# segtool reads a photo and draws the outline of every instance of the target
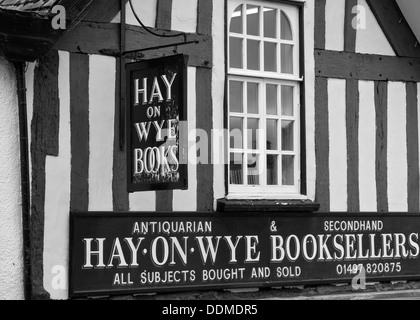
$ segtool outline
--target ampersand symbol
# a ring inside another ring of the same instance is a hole
[[[271,225],[271,232],[277,232],[277,227],[275,221],[273,221]]]

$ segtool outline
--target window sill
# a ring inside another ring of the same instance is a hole
[[[223,198],[217,201],[217,211],[220,212],[302,212],[306,213],[317,212],[319,209],[320,205],[310,200],[252,200],[248,199],[238,200],[231,200]]]

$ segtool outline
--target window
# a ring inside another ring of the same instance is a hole
[[[298,196],[300,192],[300,90],[301,81],[299,66],[299,7],[278,2],[250,1],[229,1],[228,52],[228,122],[230,135],[229,148],[229,195],[238,195],[263,197],[278,196]]]

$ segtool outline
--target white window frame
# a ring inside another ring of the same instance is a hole
[[[300,118],[300,85],[303,80],[300,76],[300,28],[299,6],[270,1],[236,0],[228,0],[228,30],[227,35],[228,41],[227,54],[228,76],[228,93],[230,81],[235,81],[259,83],[259,103],[260,109],[257,115],[244,113],[246,109],[245,88],[243,95],[244,108],[243,113],[230,112],[230,107],[228,102],[228,130],[231,116],[244,118],[243,129],[246,133],[248,118],[259,118],[261,131],[259,139],[260,145],[255,151],[247,148],[247,134],[243,135],[244,139],[242,149],[232,149],[229,141],[228,151],[228,198],[237,199],[243,198],[262,199],[302,199],[307,198],[300,194],[301,186],[301,160],[300,139],[301,135]],[[262,10],[259,10],[260,36],[246,35],[246,22],[243,18],[243,34],[230,33],[230,25],[232,16],[236,8],[242,4],[243,6],[242,15],[244,15],[247,5],[273,8],[277,9],[277,23],[280,23],[280,16],[282,10],[289,19],[292,30],[293,41],[281,40],[279,31],[276,38],[265,38],[263,32],[264,28],[262,16]],[[247,185],[247,154],[257,154],[261,157],[259,163],[263,166],[260,177],[260,185]],[[281,85],[294,86],[294,117],[281,116]],[[294,152],[282,151],[281,142],[281,120],[289,120],[294,121]],[[260,41],[260,71],[246,69],[247,63],[247,54],[246,43],[247,39]],[[277,43],[277,72],[270,72],[264,71],[264,41],[269,41]],[[230,153],[237,153],[244,154],[242,185],[231,184]],[[230,40],[231,36],[243,39],[243,46],[242,55],[243,69],[230,68]],[[278,119],[278,151],[269,151],[260,143],[267,140],[267,119]],[[294,169],[294,186],[282,186],[282,155],[291,155],[295,156]],[[281,64],[279,58],[282,43],[293,45],[293,74],[280,73]],[[278,101],[278,116],[267,115],[266,108],[266,84],[274,84],[279,86],[277,97]],[[278,165],[278,185],[272,186],[267,184],[267,168],[266,158],[267,154],[278,155]]]

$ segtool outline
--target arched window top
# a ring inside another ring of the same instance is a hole
[[[284,40],[293,40],[293,34],[291,25],[290,21],[288,17],[284,11],[281,11],[281,39]]]
[[[230,32],[235,33],[242,34],[243,32],[243,19],[242,17],[243,5],[239,5],[234,11],[234,12],[232,15],[230,23]]]
[[[228,55],[229,61],[228,66],[230,71],[235,72],[239,71],[259,73],[263,76],[267,75],[281,77],[288,75],[298,76],[299,70],[299,39],[298,35],[299,31],[299,10],[296,6],[270,1],[240,0],[229,0],[228,13],[230,17],[228,29]]]
[[[267,38],[278,39],[279,34],[281,40],[293,41],[293,31],[291,22],[287,14],[284,10],[280,10],[266,6],[250,4],[241,4],[236,7],[231,16],[229,33],[244,34],[254,36],[260,36]]]

